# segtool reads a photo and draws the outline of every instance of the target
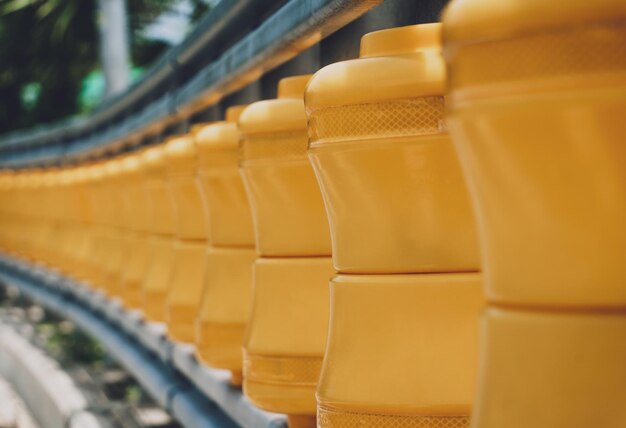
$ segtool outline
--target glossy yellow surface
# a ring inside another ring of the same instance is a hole
[[[71,171],[61,169],[55,174],[54,185],[59,196],[53,212],[55,221],[57,242],[57,251],[54,256],[55,262],[58,265],[59,269],[64,271],[67,268],[70,249],[74,242],[73,235],[74,228],[70,225],[71,223],[67,206],[69,201],[68,192]],[[28,173],[24,177],[23,189],[29,187]]]
[[[71,241],[71,233],[68,223],[66,207],[67,201],[67,183],[68,171],[59,169],[52,174],[48,176],[50,188],[54,188],[58,196],[52,205],[53,236],[54,236],[53,242],[56,241],[56,251],[52,252],[52,245],[49,245],[49,254],[55,266],[60,270],[64,270],[67,265],[68,248]],[[20,190],[26,190],[29,186],[29,178],[28,173],[21,175],[20,186]]]
[[[167,158],[165,154],[163,145],[159,145],[150,148],[144,151],[142,155],[143,169],[144,167],[147,177],[146,188],[148,195],[149,211],[149,215],[147,219],[153,233],[160,235],[174,235],[176,229],[175,210],[171,195],[169,194],[167,182]]]
[[[5,181],[3,187],[8,192],[6,202],[8,210],[7,215],[10,222],[9,226],[5,228],[7,236],[7,249],[18,256],[27,258],[36,262],[49,264],[52,257],[50,242],[56,238],[53,234],[56,230],[55,212],[59,205],[52,204],[49,210],[42,212],[37,209],[37,205],[50,202],[49,197],[49,191],[55,184],[56,171],[11,171],[4,174]]]
[[[142,154],[141,163],[147,177],[143,187],[147,194],[148,215],[145,220],[152,233],[148,244],[149,259],[141,286],[141,307],[147,319],[159,322],[165,322],[167,295],[173,267],[173,254],[175,226],[175,208],[167,184],[166,158],[163,145],[147,148]]]
[[[63,245],[60,244],[61,251],[57,251],[54,247],[63,241],[63,230],[61,222],[62,214],[62,210],[64,205],[62,195],[59,199],[54,197],[54,192],[60,183],[61,177],[60,170],[56,168],[47,171],[43,179],[43,185],[48,198],[46,198],[50,208],[46,218],[48,225],[48,233],[42,249],[42,258],[48,263],[55,266],[61,266],[63,254],[62,253]],[[28,172],[22,172],[17,175],[16,192],[19,192],[28,188]]]
[[[195,339],[195,321],[199,311],[204,285],[208,244],[208,227],[206,223],[207,218],[200,191],[196,180],[197,150],[192,134],[171,138],[165,145],[164,151],[167,157],[167,182],[176,212],[176,238],[172,271],[167,294],[167,307],[166,320],[168,327],[168,335],[177,341],[193,343]]]
[[[626,3],[619,1],[603,0],[592,3],[576,0],[566,4],[555,1],[473,1],[452,1],[444,17],[446,52],[450,70],[450,129],[473,196],[485,266],[485,291],[490,307],[484,320],[478,395],[473,423],[474,428],[569,427],[620,427],[626,425],[623,402],[626,397],[623,337],[626,297],[623,277],[626,273],[621,257],[626,249],[626,232],[623,219],[626,213],[626,149],[623,144],[626,109]]]
[[[250,314],[250,304],[252,292],[252,268],[257,255],[254,248],[225,248],[211,246],[208,251],[206,263],[207,272],[204,281],[204,289],[195,332],[196,352],[200,360],[212,367],[227,369],[234,373],[234,379],[240,379],[242,371],[242,345],[247,322]]]
[[[303,101],[304,88],[311,76],[298,76],[281,80],[278,89],[278,99],[256,102],[246,108],[239,119],[239,128],[243,136],[241,148],[241,171],[252,210],[256,247],[261,257],[255,263],[253,306],[244,345],[244,392],[251,401],[262,408],[291,415],[290,426],[314,426],[316,409],[314,395],[327,333],[328,295],[328,281],[332,272],[329,228],[321,196],[312,168],[306,156],[307,138],[307,125]]]
[[[211,244],[207,256],[207,274],[204,280],[204,290],[195,333],[196,353],[200,360],[213,367],[228,369],[233,373],[232,382],[240,384],[242,375],[242,346],[244,334],[249,315],[252,290],[252,267],[257,255],[255,250],[251,211],[239,171],[239,132],[237,128],[237,120],[245,105],[228,108],[225,121],[198,126],[195,133],[195,141],[198,152],[197,178],[204,200]]]
[[[626,342],[622,339],[626,328],[626,318],[623,314],[609,311],[590,314],[580,311],[551,311],[500,308],[491,305],[484,316],[481,335],[482,343],[480,362],[480,385],[474,410],[473,426],[483,427],[522,426],[520,419],[539,427],[569,426],[578,428],[598,426],[616,428],[624,426],[626,419],[624,408],[626,373],[623,364],[626,354]]]
[[[311,158],[324,189],[328,208],[332,212],[333,252],[336,269],[344,273],[403,273],[473,271],[478,265],[478,253],[469,202],[459,166],[449,137],[445,134],[385,138],[381,136],[373,139],[340,142],[328,138],[325,142],[313,143],[310,150]],[[361,208],[355,216],[355,206]]]
[[[307,87],[305,99],[310,129],[309,155],[321,187],[331,227],[334,266],[340,274],[331,281],[331,312],[329,338],[317,394],[319,427],[466,427],[474,397],[478,349],[478,318],[483,305],[477,245],[469,199],[453,146],[443,124],[445,75],[439,23],[383,30],[363,36],[360,59],[333,64],[317,72]]]
[[[563,30],[588,27],[603,23],[619,25],[626,17],[626,6],[622,0],[605,0],[594,2],[583,0],[568,0],[567,4],[557,0],[463,0],[452,2],[445,13],[445,37],[447,42],[458,45],[470,41],[479,41],[487,43],[494,40],[504,40],[522,35],[531,35],[537,32],[549,33],[553,30]],[[547,51],[537,51],[535,55],[548,55]],[[575,62],[575,55],[570,55],[570,59]],[[454,46],[447,44],[446,50]],[[552,52],[557,56],[563,53]]]
[[[266,410],[296,415],[305,414],[314,415],[316,406],[315,393],[327,337],[329,291],[327,283],[334,271],[329,257],[261,258],[256,261],[254,268],[254,296],[250,321],[246,336],[244,350],[244,392],[253,403]]]
[[[374,418],[367,426],[378,426],[391,416],[398,417],[396,426],[435,426],[445,424],[452,426],[466,426],[474,394],[474,381],[478,357],[478,329],[477,317],[483,306],[479,273],[458,274],[433,273],[416,275],[337,275],[331,283],[331,331],[319,388],[320,414],[325,415],[320,421],[320,425],[334,427],[338,420],[347,419],[346,414],[375,414],[380,416],[377,423]],[[425,423],[432,418],[432,424]]]
[[[173,219],[172,206],[166,186],[163,148],[159,147],[89,164],[59,168],[24,170],[18,174],[3,172],[0,177],[0,189],[3,203],[15,197],[14,208],[1,208],[0,218],[12,226],[9,232],[0,233],[0,240],[14,248],[14,254],[46,265],[83,282],[88,286],[104,291],[111,297],[121,297],[130,308],[140,308],[142,304],[142,288],[145,280],[154,294],[154,306],[161,308],[149,311],[152,317],[164,320],[164,302],[168,287],[173,256],[168,250],[173,246],[172,234],[175,224],[163,220]],[[148,272],[153,240],[156,254],[154,272]]]
[[[208,246],[205,241],[176,240],[173,249],[173,266],[168,288],[167,299],[166,321],[168,328],[168,334],[172,339],[182,342],[193,343],[195,338],[195,322],[199,311],[203,290],[206,268]]]
[[[146,176],[143,169],[141,153],[134,153],[123,157],[119,191],[121,198],[121,211],[125,232],[125,240],[126,244],[125,259],[121,273],[117,295],[128,308],[141,308],[141,291],[142,281],[146,271],[149,257],[148,246],[149,237],[147,228],[148,224],[145,220],[149,215],[149,206],[148,197],[145,187]]]
[[[206,221],[202,200],[195,178],[197,159],[197,150],[192,135],[185,135],[171,138],[165,145],[165,153],[167,157],[168,185],[174,202],[177,215],[176,235],[178,239],[189,240],[202,240],[206,241],[208,237]]]
[[[84,277],[89,260],[89,256],[93,242],[93,229],[92,225],[93,211],[90,201],[89,194],[89,183],[90,175],[89,166],[82,166],[72,169],[72,184],[68,209],[73,213],[72,219],[76,228],[76,240],[75,245],[71,253],[71,261],[66,273],[75,278],[80,278]]]
[[[106,160],[101,163],[94,173],[91,185],[92,201],[94,208],[97,231],[94,244],[92,248],[93,272],[89,281],[93,287],[106,293],[114,284],[114,276],[123,258],[123,243],[119,238],[119,232],[114,224],[115,218],[118,214],[113,207],[120,207],[120,201],[115,195],[115,187],[111,180],[117,173],[119,166],[119,162],[115,160]]]
[[[156,322],[165,322],[167,310],[167,298],[169,287],[172,277],[172,272],[174,264],[174,240],[172,236],[164,235],[153,235],[148,243],[149,247],[149,260],[147,269],[142,284],[142,309],[147,319]]]
[[[124,210],[124,181],[123,158],[113,158],[105,164],[105,174],[103,178],[103,191],[105,195],[105,213],[104,222],[106,226],[104,252],[102,261],[103,269],[103,276],[101,280],[101,285],[105,293],[113,297],[118,297],[120,293],[121,278],[128,254],[129,244],[129,237],[126,225],[126,216]]]
[[[54,191],[58,182],[58,169],[53,168],[48,170],[44,176],[42,185],[44,189],[46,202],[50,208],[47,214],[45,215],[48,226],[47,236],[42,247],[42,259],[51,264],[56,265],[58,261],[58,252],[53,251],[53,247],[58,243],[59,237],[59,229],[58,225],[59,209],[63,204],[58,202],[54,196]],[[15,190],[18,192],[25,188],[25,173],[18,174],[18,183]]]
[[[91,244],[89,245],[88,258],[87,273],[84,278],[92,288],[100,288],[100,283],[102,275],[102,267],[101,263],[102,255],[105,250],[104,234],[105,232],[104,219],[106,212],[104,207],[107,203],[102,192],[102,177],[104,173],[104,169],[103,162],[99,162],[89,167],[88,189],[89,199],[92,209],[92,227]]]
[[[207,211],[209,235],[212,245],[219,247],[241,247],[254,248],[252,217],[247,197],[239,171],[239,144],[240,134],[237,127],[237,119],[245,106],[238,106],[227,109],[227,120],[206,125],[200,128],[195,135],[195,141],[198,153],[197,177]]]
[[[328,224],[319,188],[306,154],[307,140],[307,123],[301,94],[310,76],[283,79],[279,85],[279,99],[255,102],[243,111],[239,121],[240,129],[244,135],[241,151],[242,155],[242,172],[253,212],[257,250],[264,256],[318,256],[331,254]],[[299,82],[299,88],[293,88]]]

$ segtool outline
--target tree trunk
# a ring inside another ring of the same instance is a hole
[[[130,74],[129,51],[128,21],[127,14],[126,0],[98,0],[99,11],[100,51],[102,67],[104,73],[106,86],[105,93],[106,98],[123,90],[128,86]]]

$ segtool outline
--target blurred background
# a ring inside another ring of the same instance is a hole
[[[110,356],[102,343],[88,335],[68,320],[44,309],[19,291],[16,287],[0,282],[0,352],[15,351],[15,336],[12,332],[18,333],[22,341],[26,341],[28,351],[21,357],[36,364],[49,363],[52,370],[48,367],[47,376],[51,379],[55,377],[55,367],[59,368],[70,378],[72,383],[89,403],[89,410],[96,416],[98,428],[180,428],[179,424],[165,410],[159,406],[131,375]],[[0,377],[0,428],[37,428],[48,426],[38,422],[10,380]],[[27,375],[16,369],[20,374],[20,381],[28,383]],[[43,360],[37,355],[44,355]]]
[[[167,48],[180,42],[202,14],[209,10],[218,0],[0,0],[0,134],[17,129],[26,128],[90,111],[106,97],[114,96],[143,74],[150,64]]]
[[[0,0],[0,134],[22,128],[28,128],[88,112],[138,79],[166,49],[181,42],[199,18],[219,0]],[[102,427],[111,428],[130,428],[147,427],[173,428],[180,426],[150,398],[134,379],[109,356],[101,343],[91,338],[68,321],[49,313],[5,284],[0,284],[0,325],[12,327],[30,342],[31,346],[54,358],[87,398]],[[0,427],[39,427],[7,380],[0,378]]]

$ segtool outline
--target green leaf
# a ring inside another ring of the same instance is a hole
[[[2,0],[0,3],[0,16],[6,15],[37,4],[41,4],[41,0]]]

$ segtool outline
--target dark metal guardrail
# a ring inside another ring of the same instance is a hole
[[[116,143],[132,141],[140,133],[164,127],[174,122],[180,122],[252,82],[267,71],[293,57],[364,13],[383,0],[223,0],[209,12],[185,41],[165,54],[149,69],[144,78],[132,86],[125,92],[106,102],[90,115],[13,133],[0,137],[0,167],[18,167],[61,164],[100,154]]]
[[[240,390],[229,385],[229,371],[208,368],[195,359],[192,346],[173,342],[166,337],[164,325],[145,321],[139,312],[125,310],[119,301],[107,299],[103,295],[46,268],[21,261],[6,255],[0,255],[0,281],[15,287],[43,307],[73,322],[87,333],[101,341],[111,356],[129,371],[152,397],[178,421],[185,427],[196,428],[228,428],[232,427],[261,428],[283,428],[287,426],[285,416],[263,411],[255,407],[244,398]]]

